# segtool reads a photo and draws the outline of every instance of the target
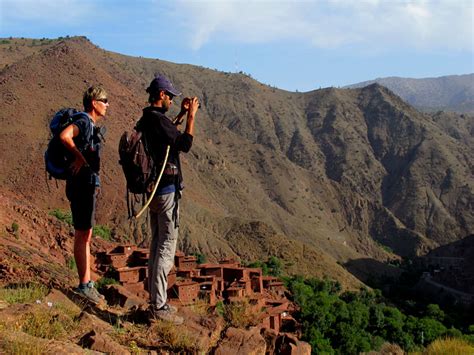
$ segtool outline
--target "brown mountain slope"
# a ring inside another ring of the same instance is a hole
[[[103,189],[98,208],[98,222],[109,225],[123,238],[128,231],[124,194],[124,180],[118,162],[117,145],[120,134],[137,120],[147,99],[144,89],[157,71],[167,74],[186,95],[198,95],[204,103],[198,118],[195,146],[184,159],[186,186],[184,193],[181,244],[187,252],[198,251],[215,257],[230,255],[261,259],[273,253],[279,254],[288,265],[297,265],[300,271],[340,278],[344,272],[335,262],[371,258],[386,260],[389,255],[378,243],[387,245],[400,255],[411,255],[469,234],[473,227],[473,201],[472,153],[463,142],[452,138],[429,116],[419,113],[383,87],[375,85],[364,89],[344,90],[327,89],[301,94],[278,90],[261,84],[243,75],[223,73],[197,67],[141,58],[129,57],[101,50],[83,38],[73,38],[58,43],[33,55],[26,55],[0,72],[0,84],[2,129],[0,143],[2,151],[0,180],[2,188],[10,190],[42,209],[67,208],[62,183],[58,189],[52,184],[50,193],[45,182],[42,157],[48,138],[47,124],[53,112],[63,106],[79,106],[83,90],[92,83],[102,83],[110,93],[111,107],[104,123],[109,130],[103,157]],[[313,268],[314,260],[319,260],[319,268]],[[280,245],[276,250],[268,245]]]

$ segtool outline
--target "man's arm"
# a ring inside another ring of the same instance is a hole
[[[177,116],[173,119],[173,124],[175,124],[177,126],[181,125],[183,123],[184,119],[183,120],[184,115],[188,112],[189,108],[190,99],[186,97],[184,98],[183,99],[181,105],[181,109]]]
[[[190,99],[189,103],[189,107],[187,116],[186,127],[185,132],[192,136],[194,136],[194,119],[196,114],[199,107],[199,103],[197,97],[194,97]]]

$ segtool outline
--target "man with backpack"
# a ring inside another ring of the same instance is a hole
[[[143,133],[146,147],[151,156],[158,172],[165,163],[164,173],[158,185],[157,190],[150,204],[150,220],[152,236],[148,266],[148,288],[150,295],[150,316],[178,324],[183,323],[183,318],[176,314],[176,308],[167,304],[167,277],[174,264],[174,259],[178,237],[179,215],[178,201],[181,196],[183,178],[180,163],[179,152],[188,152],[192,146],[194,131],[194,119],[199,106],[198,98],[184,98],[178,116],[173,120],[164,115],[170,108],[175,97],[180,95],[179,91],[175,89],[170,80],[162,74],[154,78],[147,89],[150,106],[143,109],[143,115],[137,124],[137,129]],[[177,127],[186,113],[187,115],[185,132],[180,132]],[[168,159],[164,161],[169,147]]]
[[[99,130],[95,125],[97,121],[105,116],[109,105],[106,91],[98,86],[92,86],[86,90],[83,96],[84,112],[76,113],[73,117],[73,122],[61,131],[59,138],[62,143],[73,156],[73,160],[70,166],[70,174],[66,180],[66,194],[70,204],[75,231],[74,242],[74,255],[79,277],[79,286],[75,291],[94,303],[98,303],[104,298],[96,289],[90,275],[90,244],[94,220],[96,197],[96,192],[100,184],[99,180],[100,160],[100,145]]]

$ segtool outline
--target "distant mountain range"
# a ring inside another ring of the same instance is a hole
[[[98,223],[109,226],[117,239],[139,242],[145,229],[131,227],[125,204],[125,182],[118,160],[117,143],[124,130],[131,130],[147,100],[145,88],[156,73],[165,73],[186,96],[197,95],[202,103],[196,122],[196,135],[191,153],[183,155],[185,182],[179,247],[187,253],[206,254],[211,260],[231,255],[246,261],[261,260],[273,255],[281,259],[288,272],[338,279],[346,287],[358,288],[359,281],[342,266],[349,264],[357,267],[357,275],[391,272],[390,260],[427,253],[431,249],[462,239],[474,231],[474,163],[472,115],[438,112],[434,114],[420,112],[384,86],[373,84],[357,89],[325,89],[302,93],[284,91],[260,83],[245,75],[228,73],[158,60],[126,56],[101,49],[82,36],[60,40],[6,39],[0,43],[0,121],[2,125],[0,136],[0,192],[9,203],[2,204],[0,216],[4,224],[17,220],[30,237],[40,240],[59,235],[58,228],[48,221],[47,211],[58,208],[69,209],[61,182],[58,189],[52,180],[47,186],[43,163],[43,153],[49,138],[48,123],[53,113],[61,107],[81,107],[82,93],[92,83],[101,83],[109,93],[110,109],[102,123],[108,128],[103,154],[102,191],[98,204]]]
[[[463,113],[474,113],[474,74],[467,74],[465,75],[453,75],[434,78],[428,78],[418,79],[395,77],[380,78],[350,85],[346,88],[359,88],[376,83],[386,87],[402,98],[402,99],[420,110],[433,112],[438,110],[451,111]]]

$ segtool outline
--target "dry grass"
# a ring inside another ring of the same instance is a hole
[[[257,325],[260,321],[259,317],[261,312],[256,312],[250,305],[248,300],[241,300],[243,301],[232,302],[224,306],[224,318],[227,323],[231,326],[238,328],[248,328]]]
[[[474,347],[466,341],[462,339],[456,338],[447,338],[443,339],[438,339],[432,342],[426,349],[423,353],[423,355],[463,355],[474,354]]]
[[[208,316],[210,313],[210,308],[209,303],[207,300],[203,299],[197,299],[189,308],[190,310],[197,315],[204,317]]]
[[[75,317],[71,317],[71,315],[63,311],[55,309],[46,309],[42,307],[22,316],[19,320],[18,325],[23,332],[36,337],[48,339],[63,339],[79,325]]]
[[[43,298],[47,295],[49,291],[47,287],[43,285],[31,283],[32,284],[23,284],[11,286],[4,288],[0,288],[0,299],[5,301],[10,304],[21,303],[31,303],[37,300],[41,300]]]
[[[156,341],[157,338],[168,346],[172,350],[178,352],[187,352],[194,353],[200,351],[196,347],[199,342],[194,336],[190,334],[184,326],[177,326],[169,322],[165,321],[157,320],[149,329],[148,336]]]
[[[25,337],[23,333],[4,334],[6,333],[0,335],[0,353],[10,354],[15,355],[38,355],[43,354],[47,352],[47,343],[40,339],[33,339],[29,337]]]
[[[119,326],[118,325],[114,326],[114,332],[109,334],[113,339],[122,345],[128,348],[132,354],[141,354],[141,347],[148,347],[150,343],[148,335],[149,330],[148,326],[142,324],[138,324],[125,322]]]
[[[71,332],[75,329],[78,323],[76,319],[80,312],[76,309],[59,302],[47,306],[45,303],[41,304],[34,304],[28,307],[26,312],[23,311],[13,318],[6,318],[0,322],[0,331],[4,333],[0,337],[0,353],[15,354],[40,354],[47,353],[49,339],[58,339],[63,340],[70,336]],[[0,289],[0,298],[10,304],[23,303],[32,303],[38,300],[43,300],[49,290],[45,286],[37,284],[24,284]]]
[[[378,352],[371,352],[368,354],[388,355],[404,355],[405,353],[401,347],[399,345],[386,342],[386,343],[383,344]]]

